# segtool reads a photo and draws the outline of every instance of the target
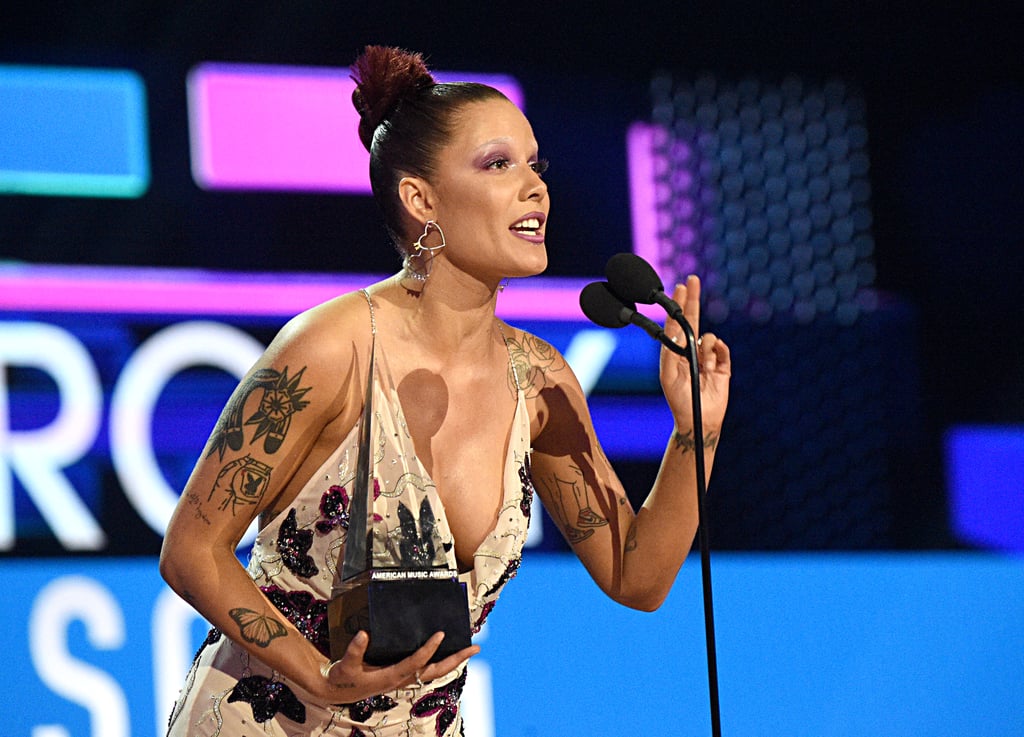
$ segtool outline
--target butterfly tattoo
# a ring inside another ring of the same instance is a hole
[[[267,647],[271,641],[278,637],[283,637],[287,635],[287,631],[282,623],[272,616],[261,614],[246,608],[235,608],[230,610],[229,615],[239,626],[242,639],[263,648]]]

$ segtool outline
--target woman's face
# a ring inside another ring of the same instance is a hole
[[[436,211],[433,217],[443,229],[448,243],[443,255],[452,265],[485,281],[494,282],[509,276],[530,276],[546,269],[545,228],[549,207],[547,187],[541,177],[546,163],[538,159],[538,146],[529,123],[519,109],[503,98],[468,104],[457,114],[452,139],[439,155],[431,185],[435,198]]]

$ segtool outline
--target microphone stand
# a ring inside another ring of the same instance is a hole
[[[700,548],[709,691],[712,737],[721,737],[721,732],[714,623],[709,540],[707,523],[704,446],[700,394],[700,382],[696,340],[691,325],[680,315],[671,315],[683,329],[687,342],[685,349],[674,343],[665,343],[672,351],[687,358],[690,368],[693,415],[694,445],[698,502],[698,532]]]
[[[721,733],[710,562],[710,550],[707,526],[705,466],[699,371],[696,340],[693,330],[683,315],[681,307],[663,294],[660,283],[644,302],[658,302],[681,327],[686,338],[685,348],[670,339],[656,323],[637,312],[632,302],[626,303],[613,293],[608,283],[595,282],[586,286],[581,293],[580,305],[587,317],[597,324],[605,327],[618,328],[630,323],[637,325],[671,351],[687,359],[690,368],[698,510],[698,525],[700,545],[709,689],[712,733],[713,737],[721,737]],[[651,273],[650,279],[640,271],[640,279],[657,283],[657,276],[646,262],[631,256],[626,266],[627,271],[635,271],[638,259]],[[627,291],[634,292],[635,274],[627,278]]]

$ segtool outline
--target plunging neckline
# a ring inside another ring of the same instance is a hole
[[[476,567],[477,558],[490,542],[497,538],[501,520],[501,513],[512,504],[518,505],[510,486],[506,477],[506,470],[510,463],[516,463],[514,434],[523,421],[522,413],[526,411],[524,394],[517,384],[516,406],[511,423],[506,435],[501,477],[502,491],[499,505],[494,516],[494,523],[473,551],[471,566],[463,571],[456,554],[456,540],[451,529],[446,507],[437,485],[419,457],[405,418],[405,411],[390,369],[385,349],[374,340],[375,368],[379,375],[378,389],[384,391],[384,400],[393,405],[392,409],[409,438],[412,451],[411,458],[425,482],[424,486],[432,490],[429,496],[445,535],[451,542],[451,550],[447,552],[448,562],[459,574],[460,579],[471,577]],[[503,334],[503,341],[508,352],[508,344]],[[510,366],[512,359],[509,353]]]

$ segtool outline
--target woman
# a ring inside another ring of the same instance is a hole
[[[215,626],[196,659],[171,718],[171,735],[310,734],[460,734],[459,698],[473,646],[431,663],[441,639],[437,634],[406,660],[379,668],[364,662],[369,637],[360,632],[337,662],[327,657],[326,608],[348,524],[348,496],[367,379],[373,378],[373,410],[392,430],[378,452],[402,463],[434,499],[449,562],[468,586],[471,624],[478,629],[518,566],[534,488],[596,583],[613,599],[636,609],[653,610],[663,601],[691,545],[697,518],[689,371],[683,359],[662,350],[660,380],[676,421],[655,485],[639,513],[635,513],[595,436],[583,392],[565,361],[550,345],[495,318],[495,303],[503,278],[536,275],[547,267],[544,234],[550,204],[532,128],[519,110],[494,88],[474,84],[435,84],[419,55],[370,46],[354,66],[361,139],[371,153],[371,181],[388,230],[405,259],[401,273],[316,307],[289,321],[232,396],[182,494],[165,539],[160,569],[167,582]],[[705,459],[710,470],[727,400],[730,363],[727,345],[708,333],[700,341]],[[699,319],[699,282],[692,276],[673,293],[693,326]],[[246,572],[233,551],[255,517],[263,522]],[[682,340],[679,326],[669,324],[666,333]]]

